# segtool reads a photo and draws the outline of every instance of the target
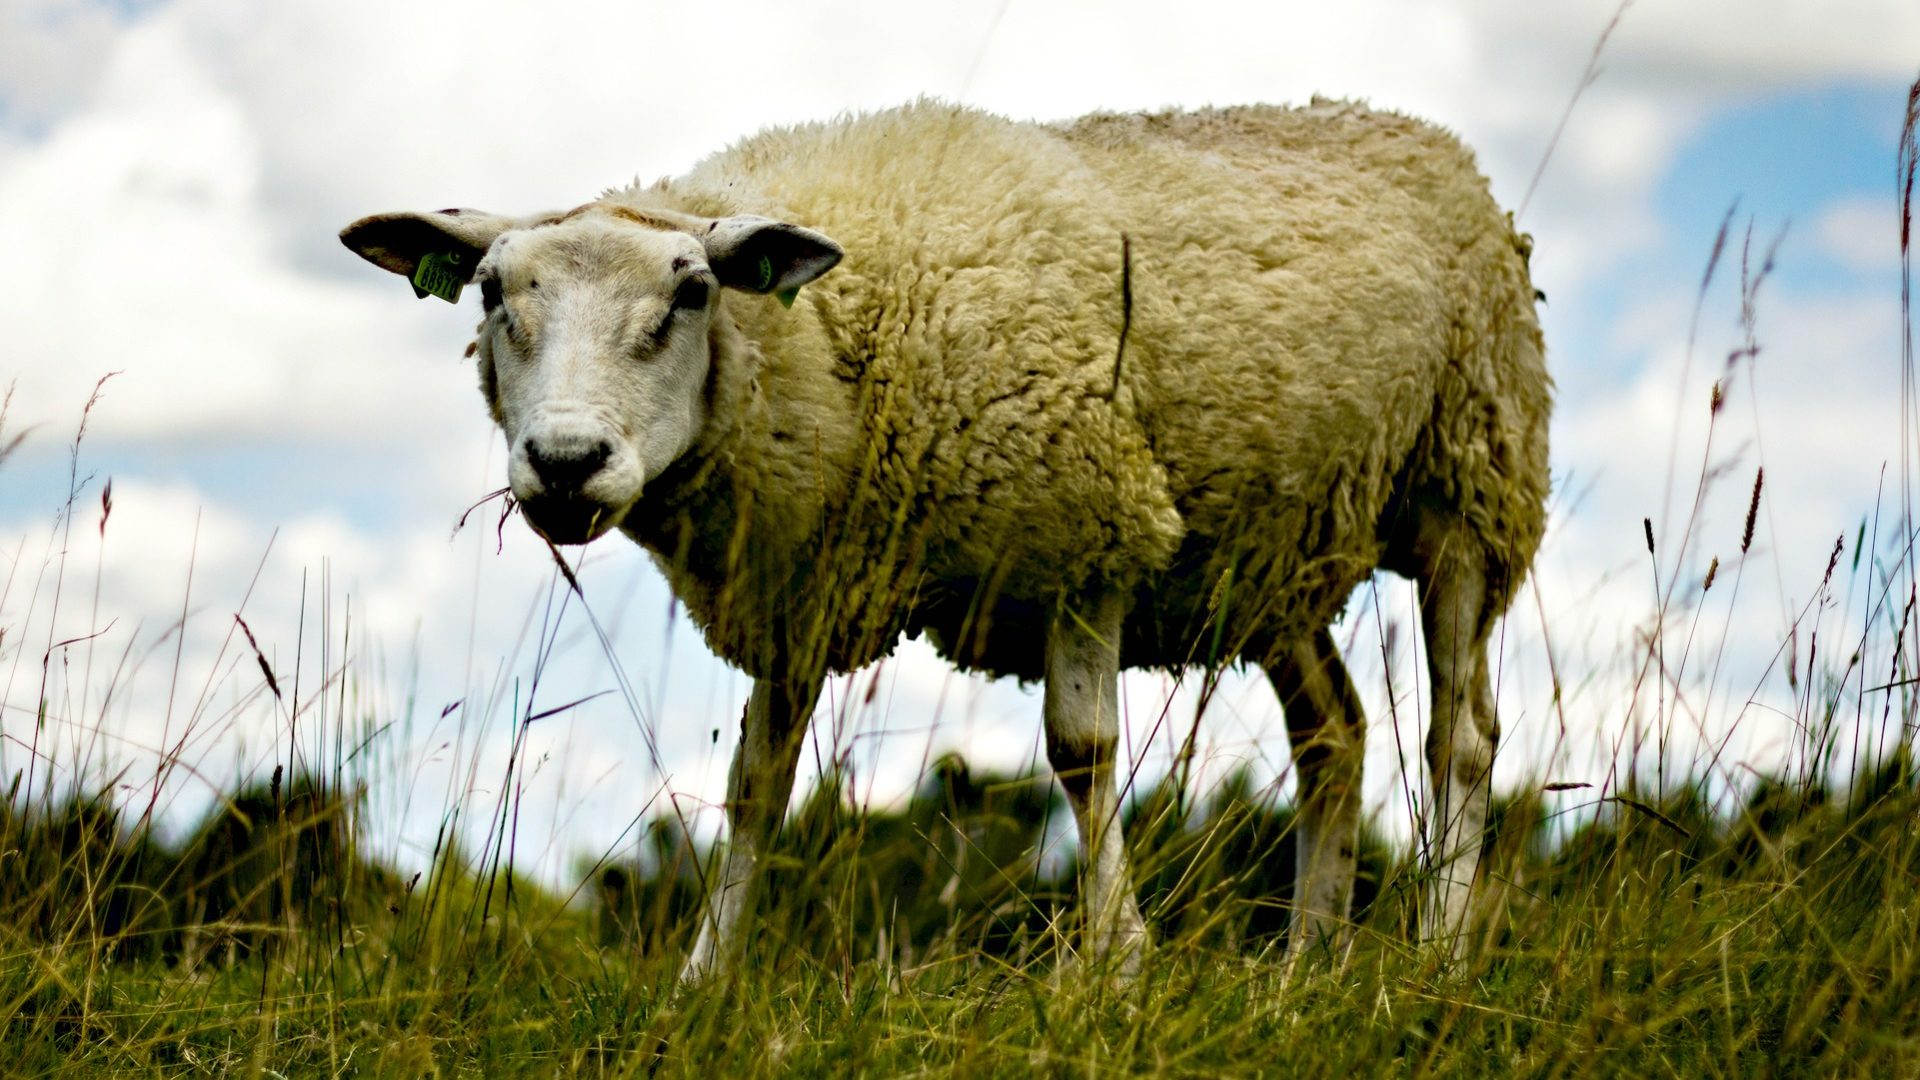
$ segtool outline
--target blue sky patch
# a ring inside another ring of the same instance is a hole
[[[1740,270],[1741,245],[1751,227],[1752,263],[1757,270],[1768,246],[1786,230],[1767,292],[1852,296],[1884,289],[1889,283],[1830,257],[1815,240],[1815,227],[1822,214],[1840,202],[1862,200],[1886,203],[1889,249],[1895,246],[1893,208],[1894,166],[1906,88],[1892,82],[1831,84],[1740,102],[1709,118],[1679,147],[1652,200],[1661,234],[1659,242],[1626,258],[1603,277],[1591,280],[1557,317],[1560,340],[1580,350],[1590,363],[1556,365],[1567,390],[1575,384],[1606,385],[1635,374],[1650,358],[1645,354],[1621,355],[1606,346],[1611,326],[1636,307],[1681,290],[1691,300],[1706,268],[1716,231],[1734,208],[1728,240],[1703,317],[1702,341],[1724,338]]]

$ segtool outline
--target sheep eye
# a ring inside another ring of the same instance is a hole
[[[481,293],[484,312],[490,313],[499,307],[502,302],[502,291],[498,279],[489,277],[481,282]]]
[[[705,308],[709,297],[709,287],[704,280],[696,277],[686,279],[678,287],[674,295],[672,305],[675,310],[696,310]]]

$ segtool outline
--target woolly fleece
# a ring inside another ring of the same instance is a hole
[[[888,653],[902,631],[923,632],[960,666],[1039,679],[1047,617],[1099,586],[1132,592],[1121,663],[1149,667],[1239,657],[1256,661],[1330,623],[1353,587],[1379,566],[1403,570],[1415,518],[1436,508],[1465,521],[1503,609],[1543,533],[1550,389],[1526,262],[1530,244],[1495,203],[1469,152],[1440,128],[1358,105],[1317,99],[1310,105],[1091,117],[1043,126],[934,103],[759,134],[701,163],[688,176],[604,194],[601,210],[763,215],[820,230],[844,247],[846,260],[784,307],[773,297],[727,291],[712,321],[708,420],[694,448],[648,487],[621,527],[650,550],[716,653],[761,677],[857,668]],[[1122,234],[1131,238],[1132,317],[1120,370]]]

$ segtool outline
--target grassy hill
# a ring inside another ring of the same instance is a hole
[[[677,991],[673,975],[692,928],[698,876],[713,858],[658,823],[638,864],[596,868],[574,904],[442,851],[431,876],[409,881],[358,856],[351,838],[352,799],[303,781],[237,793],[176,849],[126,829],[98,799],[8,816],[0,826],[0,1034],[13,1074],[464,1075],[1146,1074],[1406,1075],[1912,1075],[1920,1059],[1920,790],[1904,756],[1840,793],[1768,782],[1737,813],[1718,817],[1692,787],[1661,800],[1622,793],[1589,825],[1552,843],[1536,797],[1506,800],[1494,836],[1500,909],[1477,956],[1453,967],[1405,943],[1416,862],[1368,844],[1354,949],[1287,969],[1281,957],[1291,865],[1287,811],[1237,781],[1184,806],[1166,785],[1136,801],[1131,829],[1156,942],[1144,975],[1125,986],[1062,960],[1074,867],[1036,862],[1038,827],[1054,798],[1044,780],[976,776],[950,758],[901,812],[860,812],[824,783],[782,833],[760,944],[736,978],[693,993]]]

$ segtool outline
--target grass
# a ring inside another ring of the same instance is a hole
[[[675,816],[654,818],[634,858],[582,867],[580,891],[562,896],[514,873],[515,784],[485,807],[450,800],[425,873],[403,873],[367,844],[365,779],[390,765],[391,728],[349,696],[348,612],[320,689],[287,685],[239,618],[233,647],[263,673],[245,707],[271,709],[303,767],[227,791],[195,827],[174,838],[155,826],[159,790],[88,770],[88,748],[47,737],[47,716],[88,711],[50,693],[45,660],[92,643],[47,641],[34,723],[9,722],[5,737],[26,762],[0,801],[0,1070],[8,1075],[477,1076],[1097,1075],[1920,1075],[1920,776],[1910,750],[1919,710],[1910,544],[1855,538],[1850,566],[1836,548],[1808,617],[1780,649],[1794,689],[1795,755],[1782,775],[1747,777],[1717,753],[1669,772],[1668,737],[1691,718],[1689,694],[1721,691],[1717,643],[1694,639],[1714,573],[1737,592],[1755,527],[1750,509],[1738,560],[1693,568],[1688,529],[1670,552],[1645,534],[1660,577],[1636,695],[1644,726],[1622,737],[1623,768],[1600,784],[1537,784],[1500,800],[1489,835],[1491,918],[1479,947],[1457,964],[1406,943],[1422,872],[1415,854],[1372,836],[1364,844],[1353,949],[1287,966],[1283,946],[1292,869],[1291,809],[1241,775],[1202,791],[1163,780],[1127,810],[1137,883],[1156,940],[1140,977],[1124,984],[1070,963],[1075,866],[1042,856],[1043,827],[1066,812],[1046,778],[977,774],[956,758],[934,763],[914,798],[898,809],[860,807],[831,772],[789,819],[771,859],[761,937],[737,975],[692,993],[675,982],[715,851],[691,840]],[[1836,575],[1865,575],[1870,606],[1854,646],[1819,638]],[[1753,359],[1751,310],[1769,260],[1741,261],[1748,340],[1727,365]],[[185,705],[164,769],[189,769],[183,750],[203,713]],[[1882,745],[1857,730],[1867,701],[1881,702]],[[19,444],[0,398],[0,463]],[[62,530],[76,521],[79,437]],[[1901,173],[1912,187],[1914,123],[1911,103]],[[62,560],[50,603],[68,582]]]
[[[1141,831],[1135,847],[1145,866],[1209,879],[1186,901],[1144,888],[1161,937],[1143,976],[1130,986],[1060,973],[1050,927],[1068,910],[1022,888],[1024,922],[984,899],[942,902],[932,885],[959,875],[911,871],[994,812],[961,816],[930,844],[911,834],[915,812],[855,814],[833,795],[813,798],[784,835],[765,942],[738,978],[697,993],[677,992],[674,977],[688,919],[622,925],[521,884],[517,903],[477,920],[478,877],[449,864],[440,888],[424,894],[358,870],[336,871],[345,887],[308,889],[329,903],[262,915],[242,945],[124,948],[150,929],[62,933],[55,924],[10,918],[0,965],[0,1031],[16,1076],[67,1072],[278,1075],[993,1074],[1135,1072],[1178,1077],[1265,1070],[1290,1075],[1910,1074],[1920,1062],[1920,816],[1913,771],[1903,759],[1834,798],[1772,785],[1731,820],[1715,817],[1694,791],[1604,817],[1551,848],[1537,841],[1546,821],[1537,798],[1506,802],[1495,844],[1507,853],[1507,902],[1486,950],[1458,968],[1404,944],[1397,890],[1411,871],[1376,861],[1385,878],[1349,956],[1311,958],[1289,975],[1258,915],[1275,901],[1255,871],[1193,869],[1198,842],[1238,816],[1242,835],[1259,832],[1260,808],[1221,798],[1189,828]],[[54,851],[62,818],[10,831],[14,842]],[[672,892],[672,863],[658,861],[628,893]],[[70,917],[109,896],[45,896]],[[58,880],[84,879],[85,858],[72,857]]]

